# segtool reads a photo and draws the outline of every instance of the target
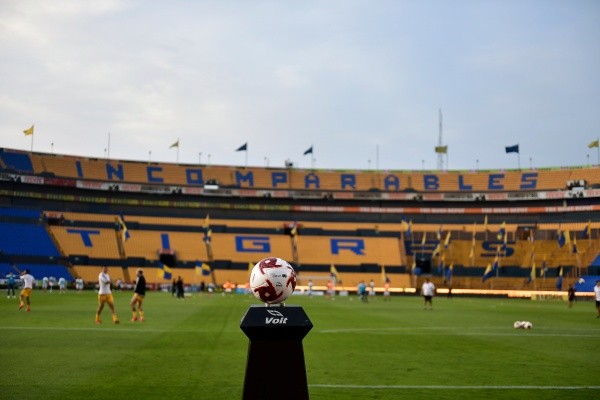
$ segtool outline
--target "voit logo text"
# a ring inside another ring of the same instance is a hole
[[[269,325],[270,324],[286,324],[288,319],[287,317],[286,317],[278,311],[274,310],[267,310],[267,311],[271,316],[265,318],[265,324]]]

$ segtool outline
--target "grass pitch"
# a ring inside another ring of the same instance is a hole
[[[570,310],[564,302],[471,298],[434,298],[434,311],[425,311],[420,297],[394,297],[387,303],[380,296],[364,305],[353,296],[335,298],[293,296],[288,303],[302,305],[315,326],[303,341],[311,399],[413,399],[424,398],[447,399],[590,399],[599,391],[600,319],[596,319],[593,301],[579,302]],[[118,400],[152,399],[241,399],[248,341],[238,325],[249,305],[259,301],[244,295],[193,296],[181,302],[166,293],[148,293],[145,303],[146,323],[131,323],[128,303],[132,292],[116,292],[115,299],[121,325],[111,324],[108,308],[103,311],[104,324],[94,325],[96,294],[92,292],[59,294],[33,290],[31,312],[17,311],[18,300],[0,298],[1,348],[0,399]],[[285,372],[286,357],[273,347],[275,371],[263,371],[280,379],[295,379]],[[514,320],[530,320],[534,326],[532,331],[516,330],[512,327]]]

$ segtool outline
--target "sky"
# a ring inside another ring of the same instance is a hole
[[[62,0],[4,0],[0,4],[0,147],[89,157],[192,164],[283,167],[287,159],[297,168],[360,170],[437,170],[441,110],[442,144],[449,146],[443,169],[455,170],[533,168],[598,164],[598,149],[587,146],[600,136],[600,0],[423,0],[214,1]],[[505,153],[505,147],[518,144],[520,153]],[[33,138],[22,132],[35,123]],[[246,142],[248,151],[235,151]],[[312,146],[313,154],[302,154]]]

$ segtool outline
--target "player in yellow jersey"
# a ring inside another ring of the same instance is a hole
[[[26,310],[27,312],[31,311],[30,306],[30,296],[33,289],[34,281],[35,283],[35,278],[31,275],[27,269],[22,272],[21,277],[23,281],[24,286],[20,293],[20,301],[19,310],[23,308],[26,303],[27,307]]]
[[[135,284],[134,293],[131,299],[130,304],[132,311],[132,315],[131,322],[134,322],[138,320],[138,315],[136,315],[136,306],[137,308],[137,313],[139,313],[139,321],[144,322],[144,312],[142,306],[143,301],[145,296],[146,287],[146,283],[142,268],[137,270],[137,275]]]
[[[114,307],[114,302],[111,290],[111,282],[110,277],[108,274],[108,267],[103,266],[98,279],[99,283],[98,300],[99,305],[96,314],[95,321],[96,325],[101,323],[100,315],[103,309],[105,304],[108,304],[112,314],[112,319],[115,324],[119,324],[119,320]]]

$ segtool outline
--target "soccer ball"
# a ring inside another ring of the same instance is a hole
[[[532,323],[528,321],[523,321],[522,326],[523,324],[523,329],[532,329]]]
[[[250,277],[250,288],[255,297],[267,304],[277,304],[283,302],[293,293],[296,286],[296,274],[292,266],[286,261],[282,259],[274,257],[270,257],[262,260],[257,263],[252,270]]]
[[[523,322],[521,321],[515,321],[513,325],[514,328],[517,329],[522,329],[523,327]]]

